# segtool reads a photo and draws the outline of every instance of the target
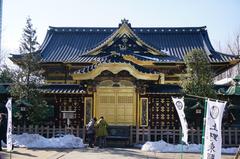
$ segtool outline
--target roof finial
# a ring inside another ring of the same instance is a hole
[[[121,20],[122,24],[124,24],[122,23],[128,24],[128,20],[124,18],[124,19]]]
[[[130,21],[124,18],[123,20],[122,18],[120,25],[119,23],[119,27],[124,24],[127,24],[130,28],[131,26],[132,25],[128,22]]]

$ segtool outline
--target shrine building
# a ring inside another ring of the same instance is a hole
[[[186,65],[183,57],[194,49],[203,50],[207,56],[215,75],[217,75],[236,65],[240,61],[237,57],[225,54],[215,51],[209,39],[206,27],[132,27],[130,23],[125,19],[116,27],[49,27],[45,39],[37,53],[40,57],[40,63],[45,72],[44,74],[46,84],[42,87],[46,98],[50,98],[55,110],[55,123],[61,125],[67,124],[63,117],[62,111],[75,111],[74,118],[70,121],[74,125],[84,126],[93,117],[98,117],[103,116],[110,125],[156,126],[176,126],[179,122],[178,116],[171,100],[171,96],[177,96],[181,95],[180,78],[185,72]],[[12,60],[16,62],[19,56],[13,54]]]

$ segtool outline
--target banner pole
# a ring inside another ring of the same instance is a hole
[[[183,143],[182,139],[183,135],[183,128],[181,131],[181,159],[183,159]]]
[[[190,97],[202,99],[207,99],[216,101],[217,100],[220,102],[226,102],[218,99],[204,97],[195,95],[186,94],[187,97],[185,98]]]
[[[10,159],[12,159],[12,152],[10,150]]]
[[[182,139],[183,135],[183,131],[181,127],[180,126],[179,134],[180,132],[179,136],[179,140],[180,138],[179,143],[182,145],[179,146],[180,154],[180,159],[183,159],[183,143]]]
[[[203,159],[204,147],[205,136],[205,132],[206,118],[207,104],[207,98],[205,98],[204,105],[204,115],[203,122],[202,135],[202,139],[201,154],[201,159]]]

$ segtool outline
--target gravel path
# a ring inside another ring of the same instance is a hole
[[[163,153],[145,152],[138,149],[126,148],[109,148],[101,149],[97,148],[89,149],[91,148],[77,149],[33,149],[19,148],[15,148],[12,154],[11,158],[14,159],[79,159],[77,158],[86,159],[180,159],[182,154],[178,153]],[[182,158],[185,159],[200,159],[200,154],[190,153],[184,153]],[[4,149],[0,154],[1,155],[0,159],[10,158],[10,154]],[[222,159],[232,159],[234,155],[222,155]]]

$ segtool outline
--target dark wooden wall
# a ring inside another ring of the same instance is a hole
[[[140,97],[143,97],[148,98],[148,125],[151,127],[168,127],[166,126],[173,127],[179,127],[179,122],[180,124],[179,118],[176,111],[170,95],[162,95],[158,94],[154,95],[152,94],[150,95],[145,95]]]
[[[76,111],[74,119],[71,119],[71,125],[75,126],[80,125],[78,126],[82,127],[84,123],[84,97],[81,95],[71,95],[67,94],[69,95],[55,95],[54,111],[55,117],[55,124],[63,126],[67,124],[67,120],[65,119],[63,119],[63,113],[60,111]]]

